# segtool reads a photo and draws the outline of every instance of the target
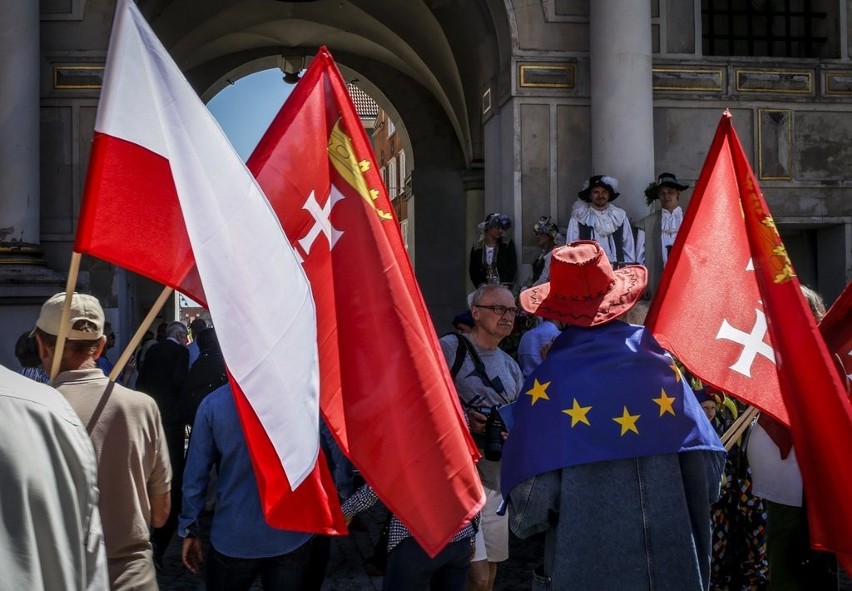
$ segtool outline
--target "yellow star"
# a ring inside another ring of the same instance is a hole
[[[571,427],[573,428],[576,424],[581,422],[589,426],[591,425],[586,415],[591,408],[591,406],[581,407],[578,402],[574,397],[572,408],[561,411],[571,417]]]
[[[667,412],[673,415],[675,415],[673,404],[675,400],[675,397],[669,397],[661,387],[661,396],[652,400],[660,406],[660,416]]]
[[[613,420],[621,425],[621,436],[624,436],[627,431],[632,431],[639,434],[636,424],[637,421],[640,417],[640,415],[630,415],[625,405],[622,417],[616,417],[611,420]]]
[[[681,374],[680,370],[675,363],[674,363],[669,366],[674,372],[676,376],[676,381],[679,383],[681,380]]]
[[[547,395],[546,391],[551,382],[547,382],[542,384],[535,378],[533,387],[525,393],[532,397],[531,405],[533,405],[540,399],[550,400],[548,395]]]

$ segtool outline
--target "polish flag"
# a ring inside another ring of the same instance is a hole
[[[324,462],[319,462],[319,388],[316,316],[310,284],[267,199],[214,120],[131,0],[118,0],[89,167],[74,249],[127,268],[181,291],[207,306],[216,326],[262,493],[281,502],[267,507],[267,518],[274,514],[280,527],[322,532],[344,531],[337,497]],[[277,473],[278,489],[267,490],[262,474]]]

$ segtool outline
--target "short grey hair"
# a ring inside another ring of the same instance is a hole
[[[499,290],[505,291],[514,297],[511,291],[505,286],[501,284],[483,284],[475,290],[469,300],[469,306],[472,308],[480,303],[487,294]]]
[[[179,334],[185,336],[189,334],[187,328],[181,321],[174,321],[167,325],[166,332],[166,338],[177,338]]]

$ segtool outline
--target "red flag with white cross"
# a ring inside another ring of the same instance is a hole
[[[773,345],[768,330],[765,308],[758,286],[737,187],[736,172],[729,154],[728,138],[717,132],[694,191],[676,242],[670,254],[656,298],[652,303],[646,323],[663,347],[670,351],[699,378],[758,408],[785,424],[790,424],[780,388]]]
[[[484,497],[473,460],[479,455],[470,437],[436,335],[401,238],[399,227],[364,129],[341,76],[329,52],[322,47],[247,162],[272,205],[310,280],[317,311],[317,337],[320,355],[320,408],[338,443],[387,507],[403,522],[426,551],[434,556],[479,509]]]
[[[845,468],[843,452],[852,448],[852,405],[812,312],[802,294],[799,282],[763,196],[731,122],[728,112],[722,117],[681,230],[664,273],[659,294],[648,315],[649,326],[657,338],[701,378],[789,424],[807,503],[811,545],[816,549],[832,551],[847,571],[852,570],[852,505],[849,501],[852,488],[852,471]]]

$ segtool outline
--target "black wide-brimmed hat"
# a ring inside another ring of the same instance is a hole
[[[682,191],[690,187],[687,185],[679,183],[676,176],[672,173],[664,172],[659,175],[656,181],[649,184],[645,191],[646,199],[649,205],[659,197],[658,192],[660,187],[666,186],[674,188],[679,191]]]
[[[621,194],[617,192],[618,184],[618,180],[614,177],[603,175],[596,175],[589,178],[584,185],[584,189],[578,192],[578,197],[585,202],[591,202],[591,190],[595,187],[602,187],[608,190],[610,194],[609,202],[610,202],[616,199]]]

